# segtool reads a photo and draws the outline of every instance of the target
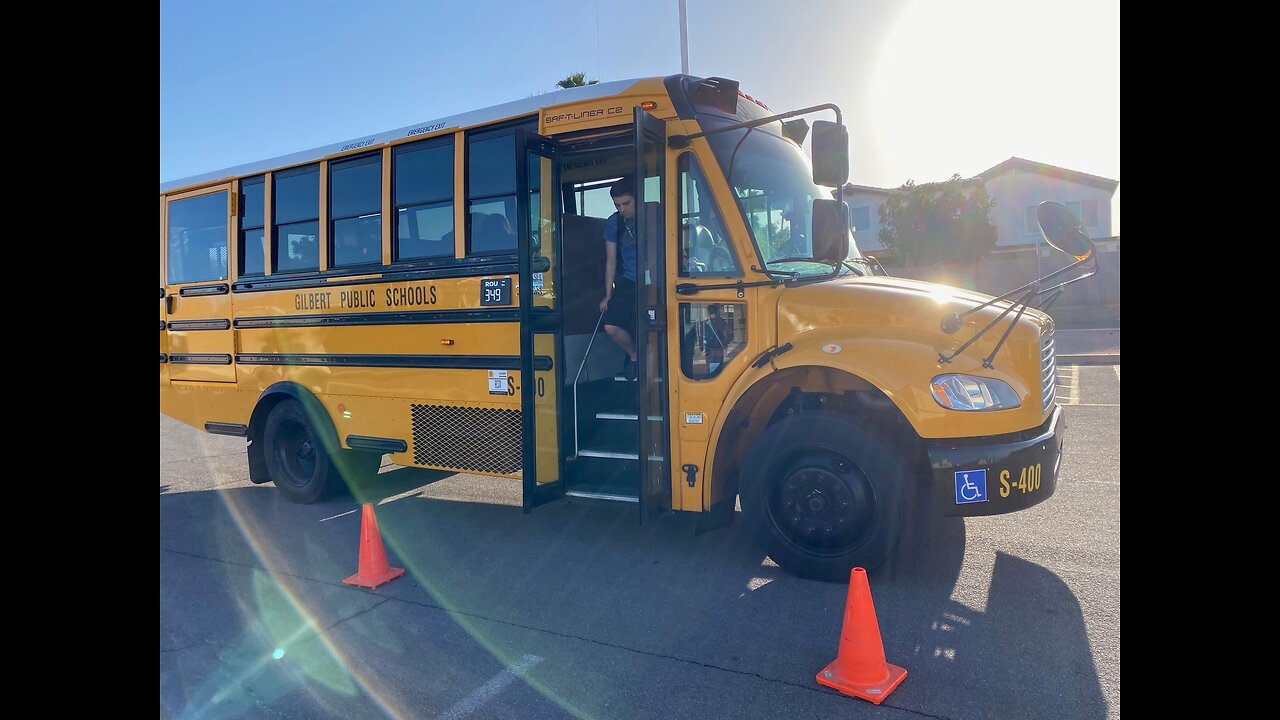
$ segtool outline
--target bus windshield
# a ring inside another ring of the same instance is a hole
[[[831,199],[832,190],[813,184],[809,161],[799,146],[770,130],[780,129],[780,124],[772,123],[758,128],[724,132],[707,137],[721,167],[729,176],[729,182],[761,260],[769,269],[808,275],[830,274],[830,264],[813,260],[811,217],[812,201],[817,198]],[[704,129],[711,129],[731,122],[714,116],[702,117]],[[849,259],[860,260],[861,256],[850,232],[849,243]]]

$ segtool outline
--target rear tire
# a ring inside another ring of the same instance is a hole
[[[848,581],[850,569],[857,566],[871,570],[882,564],[895,548],[902,531],[910,491],[909,476],[910,458],[890,440],[890,436],[862,418],[830,413],[802,413],[783,420],[765,430],[747,455],[743,470],[742,501],[745,518],[774,561],[789,572],[802,577],[830,581]]]
[[[269,412],[264,430],[266,463],[272,479],[285,498],[291,502],[309,504],[325,500],[346,489],[349,484],[376,474],[381,459],[380,455],[328,446],[301,402],[293,398],[281,402]]]

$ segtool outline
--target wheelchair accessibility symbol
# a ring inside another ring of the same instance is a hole
[[[987,501],[986,469],[955,472],[954,477],[955,481],[956,499],[956,504],[963,504]]]

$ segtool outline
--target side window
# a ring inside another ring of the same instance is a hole
[[[228,277],[227,243],[228,221],[228,193],[223,191],[171,202],[168,208],[168,282],[172,284],[224,280]]]
[[[468,255],[480,255],[515,252],[517,248],[516,183],[516,144],[514,130],[505,130],[495,135],[468,136],[467,210],[468,216]]]
[[[393,257],[396,261],[438,257],[452,257],[454,253],[454,159],[453,136],[400,146],[393,150],[393,199],[397,228]]]
[[[859,230],[864,231],[869,230],[871,226],[870,217],[870,206],[860,206],[851,209],[851,218],[855,231]]]
[[[240,181],[239,249],[239,276],[259,276],[265,273],[266,247],[264,241],[264,229],[266,220],[265,205],[265,176],[262,175]]]
[[[317,271],[319,267],[319,166],[317,164],[275,173],[273,177],[273,271],[282,273],[308,271]]]
[[[329,166],[329,213],[331,253],[331,266],[339,267],[381,264],[381,197],[382,165],[380,152],[332,162]]]
[[[1067,207],[1076,218],[1080,222],[1087,227],[1097,227],[1098,221],[1097,202],[1095,198],[1089,200],[1075,201],[1064,203]]]
[[[740,354],[747,344],[746,305],[741,303],[680,303],[681,336],[680,341],[682,371],[686,377],[696,380],[710,379],[720,374],[727,363]]]
[[[741,273],[737,259],[700,167],[692,152],[680,155],[678,196],[681,240],[680,277],[738,277]]]

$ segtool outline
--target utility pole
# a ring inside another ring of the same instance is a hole
[[[680,43],[681,45],[681,72],[684,74],[689,74],[688,50],[687,29],[686,4],[686,0],[679,0]]]

